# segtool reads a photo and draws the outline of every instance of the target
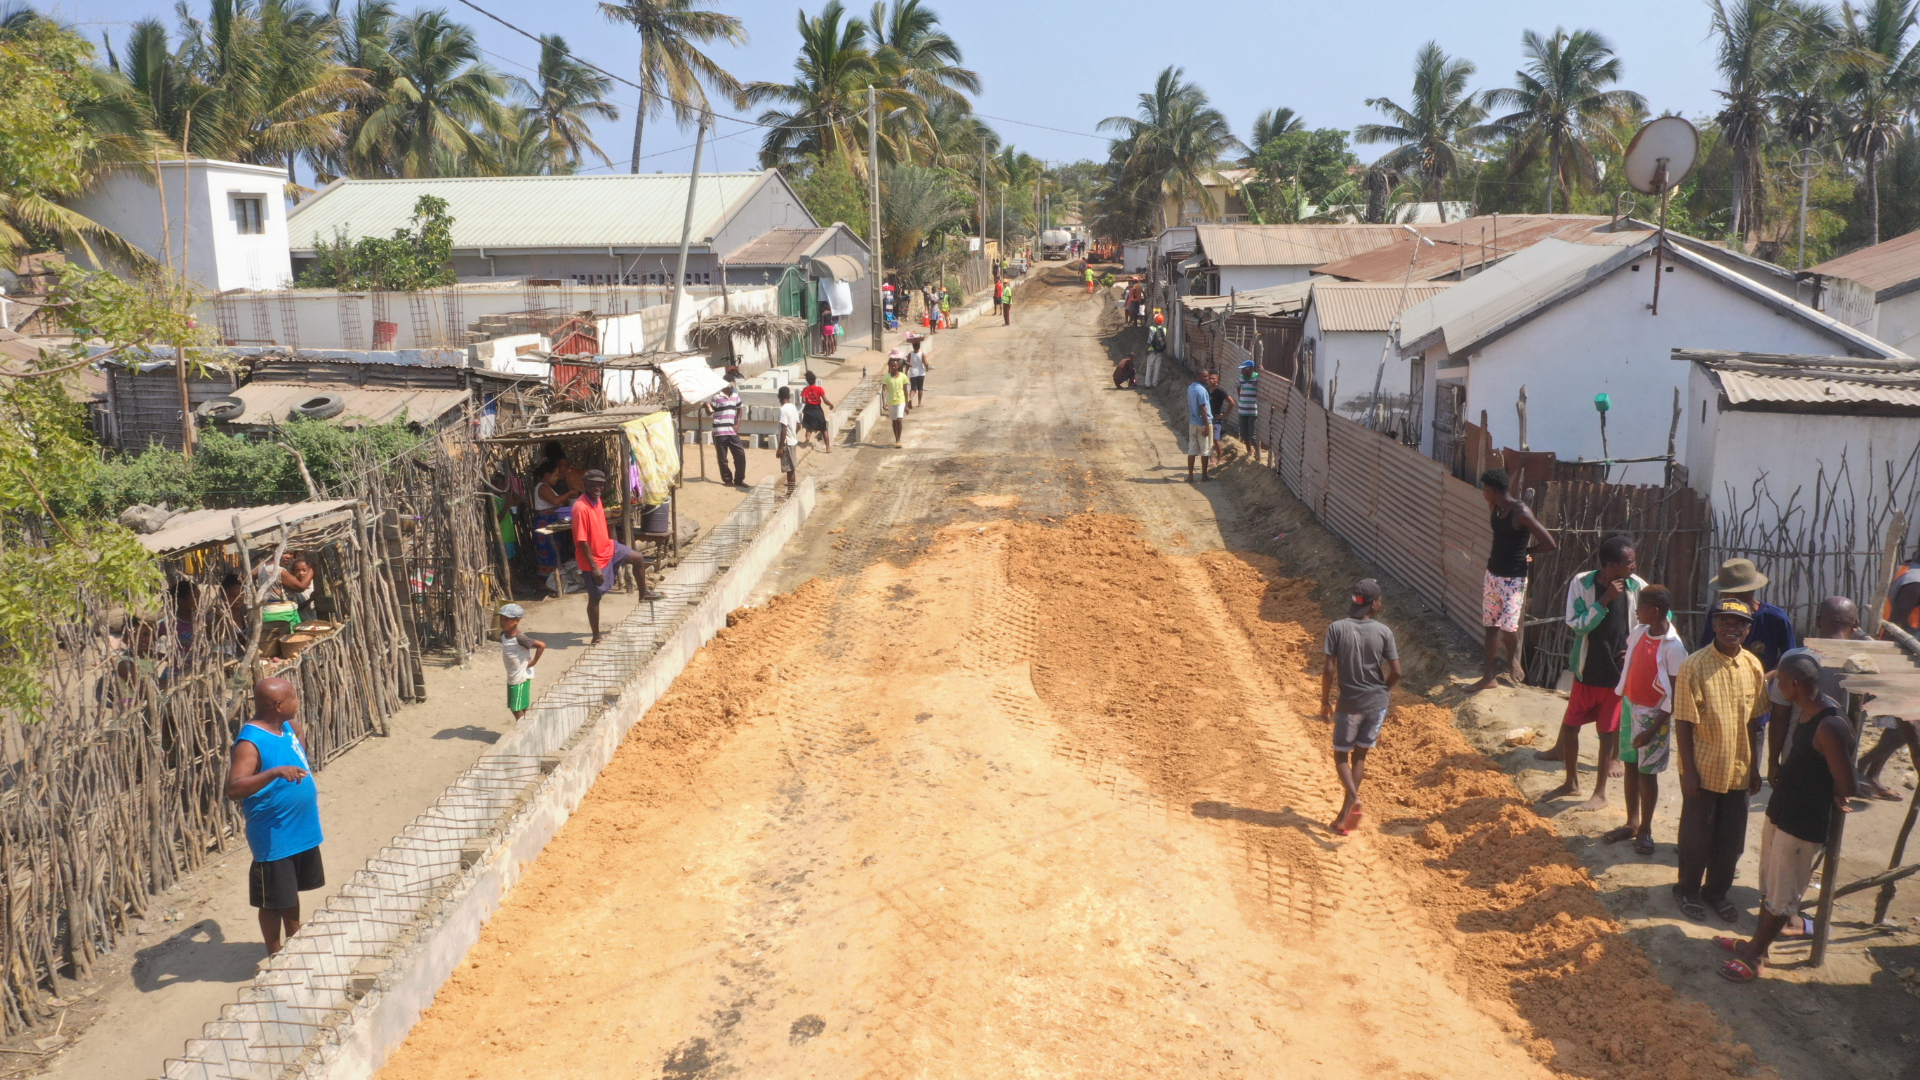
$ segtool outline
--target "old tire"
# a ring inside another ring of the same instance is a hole
[[[247,406],[243,400],[233,396],[224,396],[203,402],[194,409],[195,415],[202,420],[218,422],[229,422],[236,420],[246,412]]]
[[[327,392],[314,395],[301,401],[292,408],[292,415],[296,418],[315,420],[324,420],[332,418],[343,412],[345,407],[344,399],[337,393]]]

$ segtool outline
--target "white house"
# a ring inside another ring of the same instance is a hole
[[[105,226],[159,262],[171,265],[191,280],[214,292],[239,288],[268,289],[284,287],[291,279],[285,197],[286,174],[284,168],[200,159],[163,160],[156,166],[146,165],[115,170],[93,190],[69,204],[72,209]],[[83,251],[69,253],[78,261],[86,261]]]
[[[1364,411],[1372,402],[1377,378],[1381,395],[1393,415],[1405,414],[1409,397],[1420,389],[1410,384],[1410,363],[1395,349],[1388,348],[1390,331],[1404,308],[1423,303],[1454,285],[1450,282],[1341,282],[1322,280],[1314,282],[1305,311],[1299,352],[1318,399],[1352,416]],[[1337,398],[1327,396],[1330,383]]]
[[[336,181],[296,207],[287,222],[296,265],[313,259],[316,247],[337,237],[387,236],[408,224],[421,195],[445,199],[452,222],[452,262],[459,281],[525,279],[566,282],[583,286],[670,284],[687,213],[688,174],[617,174]],[[687,272],[689,284],[716,285],[722,257],[775,229],[819,229],[819,225],[777,170],[759,172],[702,174],[697,183]]]
[[[1908,353],[1920,345],[1920,230],[1818,264],[1805,271],[1818,291],[1813,305],[1842,321]]]
[[[1439,460],[1451,460],[1453,420],[1477,420],[1484,410],[1495,446],[1522,447],[1516,404],[1522,386],[1528,393],[1528,449],[1555,452],[1563,461],[1640,458],[1666,454],[1676,391],[1687,387],[1686,370],[1668,359],[1673,348],[1904,358],[1902,352],[1677,243],[1662,243],[1656,234],[1595,234],[1588,244],[1548,238],[1406,312],[1399,341],[1423,388],[1417,424],[1423,449]],[[1661,462],[1626,464],[1609,474],[1615,482],[1656,483],[1663,479]],[[1604,429],[1595,398],[1604,393],[1609,402]],[[1683,461],[1687,427],[1677,434]],[[1661,287],[1657,312],[1653,308],[1656,276]]]
[[[1811,547],[1861,556],[1879,549],[1894,511],[1904,515],[1908,529],[1902,553],[1913,551],[1920,524],[1914,505],[1920,490],[1920,361],[1675,349],[1669,362],[1687,377],[1685,461],[1689,484],[1709,500],[1718,521],[1745,520],[1766,528],[1780,524]],[[1861,580],[1875,580],[1882,570],[1875,559],[1855,567]],[[1822,597],[1809,594],[1798,598],[1807,605]],[[1836,573],[1828,586],[1845,586]]]

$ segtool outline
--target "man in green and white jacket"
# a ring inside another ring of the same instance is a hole
[[[1598,774],[1593,797],[1575,809],[1594,811],[1607,806],[1607,780],[1618,768],[1618,736],[1622,713],[1622,697],[1616,692],[1624,662],[1627,637],[1634,623],[1638,593],[1647,583],[1635,575],[1636,555],[1629,539],[1617,534],[1603,538],[1599,551],[1599,569],[1576,575],[1568,586],[1565,619],[1574,636],[1568,664],[1574,679],[1556,747],[1536,754],[1538,760],[1559,760],[1565,763],[1565,783],[1542,797],[1542,802],[1579,793],[1578,766],[1580,729],[1591,722],[1599,734]]]

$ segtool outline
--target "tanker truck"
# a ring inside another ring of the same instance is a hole
[[[1048,229],[1041,232],[1040,237],[1041,259],[1046,260],[1064,260],[1068,258],[1073,235],[1066,229]]]

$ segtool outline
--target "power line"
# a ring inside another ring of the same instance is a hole
[[[999,117],[977,112],[973,115],[986,119],[1060,133],[1095,139],[1105,142],[1112,142],[1112,137],[1064,129],[1007,118]]]
[[[685,102],[641,85],[607,70],[567,50],[561,50],[563,54],[611,80],[673,105],[680,109],[701,110],[718,119],[724,119],[755,127],[794,130],[808,130],[832,127],[837,123],[826,123],[806,125],[780,124],[766,124],[713,111],[708,105]],[[481,7],[472,0],[458,0],[458,2],[491,20],[545,47],[546,43],[537,35]]]

